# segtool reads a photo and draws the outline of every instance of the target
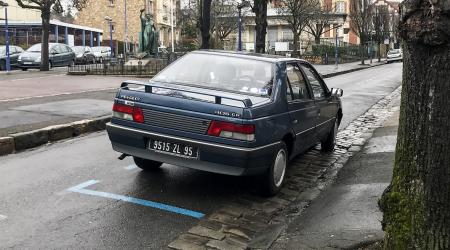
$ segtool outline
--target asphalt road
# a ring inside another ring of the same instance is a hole
[[[181,233],[198,223],[198,214],[207,216],[233,199],[251,192],[251,179],[218,175],[192,170],[170,165],[163,165],[162,170],[152,173],[144,173],[132,167],[132,159],[118,160],[119,153],[113,152],[105,132],[101,132],[41,147],[37,149],[0,158],[0,233],[0,248],[24,249],[25,248],[44,249],[65,248],[117,248],[138,249],[142,248],[157,249],[164,248]],[[344,88],[344,126],[366,110],[378,100],[399,86],[401,78],[401,64],[391,64],[327,79],[328,86]]]

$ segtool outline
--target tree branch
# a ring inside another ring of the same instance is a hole
[[[42,2],[36,3],[38,2],[32,1],[30,2],[32,2],[38,5],[39,6],[24,4],[25,3],[21,0],[16,0],[16,1],[19,6],[19,7],[23,8],[30,9],[42,10],[43,6],[44,6]]]

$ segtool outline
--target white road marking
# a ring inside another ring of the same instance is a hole
[[[7,216],[3,215],[0,214],[0,221],[7,219]]]
[[[137,168],[138,167],[134,164],[130,165],[126,167],[123,168],[127,170],[132,170]]]

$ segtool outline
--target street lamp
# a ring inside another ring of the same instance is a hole
[[[242,8],[246,7],[250,7],[250,5],[249,1],[246,1],[244,0],[237,6],[238,10],[238,51],[242,51],[242,20],[241,15]]]
[[[109,24],[110,38],[110,42],[111,58],[113,55],[113,44],[112,37],[113,39],[112,30],[112,18],[108,17],[110,16],[105,16],[104,20],[105,19],[108,23]]]
[[[6,43],[5,41],[6,53],[6,71],[8,72],[11,70],[10,65],[10,59],[9,42],[9,38],[8,23],[7,10],[8,4],[1,1],[0,2],[0,6],[5,8],[5,37]]]

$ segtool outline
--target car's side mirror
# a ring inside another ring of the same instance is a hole
[[[331,95],[333,96],[342,97],[343,95],[343,90],[339,88],[332,88],[331,91]]]

